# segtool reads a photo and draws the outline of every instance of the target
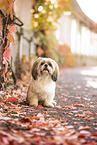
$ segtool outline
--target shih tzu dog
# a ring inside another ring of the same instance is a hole
[[[30,105],[34,106],[38,106],[38,103],[41,102],[42,102],[43,105],[49,107],[53,107],[57,104],[56,103],[53,99],[54,99],[55,95],[56,82],[59,74],[59,69],[58,65],[53,59],[49,58],[44,58],[40,57],[33,63],[32,70],[32,79],[28,88],[27,97],[26,99],[29,104]]]

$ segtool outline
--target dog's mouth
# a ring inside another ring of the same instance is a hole
[[[48,73],[49,73],[49,70],[47,68],[43,68],[45,69],[41,70],[41,74]]]

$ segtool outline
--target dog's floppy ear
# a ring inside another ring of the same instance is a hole
[[[56,82],[59,76],[59,68],[56,62],[54,62],[55,67],[55,71],[53,73],[51,77],[52,77],[52,80]]]
[[[57,80],[57,75],[56,71],[54,71],[51,77],[52,77],[52,80],[56,82]]]
[[[38,66],[39,60],[38,58],[34,63],[32,67],[32,72],[31,73],[34,80],[36,80],[38,75],[38,68],[37,70]]]

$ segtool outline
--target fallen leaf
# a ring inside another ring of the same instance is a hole
[[[89,115],[93,115],[94,114],[89,111],[87,111],[85,112]]]
[[[73,104],[73,106],[78,107],[86,107],[82,104]]]
[[[27,122],[31,123],[31,119],[28,117],[23,117],[20,121],[23,123],[29,123]]]
[[[90,127],[88,126],[81,126],[77,129],[79,130],[83,130],[90,129]]]
[[[84,117],[86,115],[84,114],[77,114],[74,116],[80,117]]]
[[[97,97],[97,95],[92,95],[93,97]]]
[[[83,130],[79,132],[81,133],[80,134],[87,136],[90,136],[91,134],[89,131]]]
[[[66,98],[62,98],[63,101],[66,101],[68,99]]]
[[[90,136],[93,136],[97,138],[97,133],[93,134]]]
[[[37,108],[43,108],[43,106],[42,105],[38,105]]]
[[[56,106],[56,109],[62,109],[62,107],[60,106]]]
[[[92,120],[92,118],[90,117],[84,117],[84,119],[88,120]]]
[[[95,112],[94,115],[97,115],[97,112]]]
[[[18,99],[14,97],[10,97],[6,100],[9,101],[7,102],[18,103]]]

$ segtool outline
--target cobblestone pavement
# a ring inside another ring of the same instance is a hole
[[[58,107],[56,107],[59,115],[55,117],[57,117],[65,119],[68,126],[72,128],[74,127],[77,131],[81,129],[82,126],[85,127],[87,126],[87,130],[91,132],[92,133],[97,133],[97,67],[85,67],[83,68],[77,68],[69,69],[65,69],[61,71],[59,80],[57,84],[56,95],[57,103]]]

